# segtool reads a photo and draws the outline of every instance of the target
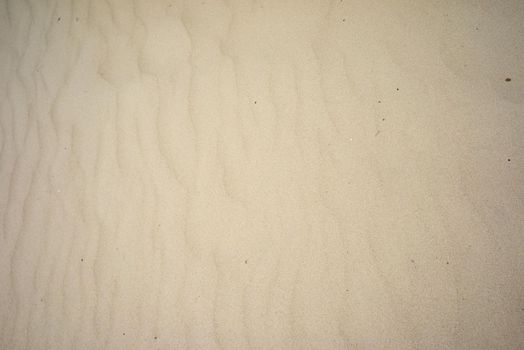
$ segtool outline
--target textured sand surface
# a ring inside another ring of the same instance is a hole
[[[524,349],[524,1],[496,1],[216,0],[0,0],[0,349]]]

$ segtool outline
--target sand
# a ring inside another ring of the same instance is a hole
[[[524,349],[524,1],[233,0],[132,0],[1,0],[0,15],[0,349]]]

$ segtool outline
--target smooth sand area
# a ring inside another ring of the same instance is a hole
[[[389,0],[0,0],[0,349],[329,349],[524,349],[524,0],[421,1]]]

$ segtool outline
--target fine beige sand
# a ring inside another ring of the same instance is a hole
[[[0,0],[0,349],[524,349],[524,2],[520,0],[429,1],[381,0]]]

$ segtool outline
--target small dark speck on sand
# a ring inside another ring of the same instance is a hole
[[[60,22],[61,18],[62,17],[58,17],[57,20],[57,22]]]
[[[345,18],[341,20],[344,22],[347,20]]]
[[[449,261],[447,261],[446,264],[449,265]]]
[[[412,258],[411,261],[412,263],[416,263],[415,262]]]
[[[511,162],[511,159],[509,158],[506,160],[509,162]]]
[[[381,103],[381,100],[379,100],[378,103]]]
[[[382,121],[385,121],[387,119],[383,118],[382,117]]]
[[[154,339],[157,340],[158,338],[159,337],[155,336]]]
[[[248,262],[248,260],[245,260],[245,264],[249,263]]]
[[[124,331],[123,335],[125,336],[126,335]]]
[[[83,260],[85,259],[81,258],[81,262],[85,261]]]
[[[505,80],[506,82],[510,82],[511,80],[511,78],[506,78]]]

